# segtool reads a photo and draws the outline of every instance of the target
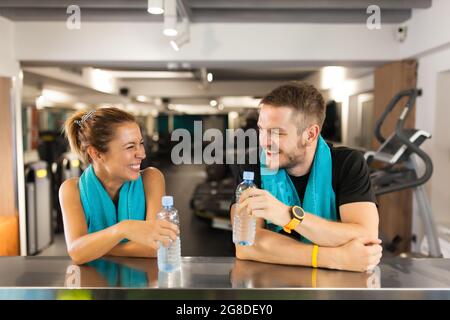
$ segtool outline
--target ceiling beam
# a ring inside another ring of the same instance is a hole
[[[183,2],[185,6],[194,9],[266,9],[270,10],[275,9],[327,9],[364,9],[373,4],[378,5],[383,9],[398,9],[427,8],[431,7],[432,0],[304,0],[300,1],[296,0],[177,0]],[[140,9],[147,8],[147,1],[143,0],[110,0],[106,1],[84,0],[71,1],[65,0],[2,0],[0,3],[0,8],[65,8],[70,5],[76,4],[83,8],[119,9]]]
[[[189,18],[193,23],[366,23],[368,15],[365,10],[319,10],[315,9],[307,10],[262,10],[258,9],[254,10],[228,9],[230,10],[203,9],[192,12]],[[146,10],[138,9],[111,9],[89,8],[81,10],[81,17],[82,21],[95,22],[104,22],[108,21],[115,22],[163,22],[162,16],[152,15],[148,14]],[[47,9],[39,8],[0,8],[0,15],[14,21],[65,21],[68,16],[65,8],[51,8]],[[407,20],[411,17],[411,10],[387,10],[382,13],[382,23],[401,23]]]
[[[431,7],[432,0],[303,0],[301,1],[295,0],[214,0],[189,0],[189,3],[192,10],[201,9],[264,9],[268,10],[279,9],[313,9],[328,10],[332,9],[336,10],[347,9],[365,9],[370,5],[377,5],[384,9],[400,9],[423,8],[427,8]]]

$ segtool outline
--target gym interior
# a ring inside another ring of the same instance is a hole
[[[107,107],[115,107],[134,114],[141,129],[146,155],[140,169],[156,167],[164,174],[167,195],[172,195],[180,216],[181,255],[190,266],[183,277],[183,286],[215,289],[225,287],[308,288],[321,282],[323,287],[392,288],[443,288],[447,299],[450,286],[450,169],[450,2],[446,0],[384,1],[232,1],[170,0],[158,1],[167,7],[162,14],[151,10],[151,1],[62,1],[0,0],[0,168],[0,286],[14,288],[81,286],[84,280],[71,281],[70,275],[76,274],[67,252],[63,220],[58,192],[64,180],[80,176],[87,167],[71,149],[62,131],[64,122],[76,111]],[[236,262],[230,217],[238,177],[232,164],[210,163],[193,158],[197,149],[202,154],[210,142],[202,133],[213,128],[224,135],[229,130],[257,128],[259,102],[273,88],[292,81],[308,82],[318,88],[326,103],[326,117],[321,136],[330,144],[356,149],[363,154],[369,167],[372,186],[377,197],[379,217],[379,236],[382,241],[383,256],[375,279],[351,273],[334,275],[334,271],[318,269],[317,282],[297,283],[297,274],[309,272],[306,268],[265,264],[244,266]],[[173,153],[178,141],[172,133],[182,128],[192,138],[192,162],[174,163]],[[133,270],[156,268],[155,261],[137,260],[122,262]],[[228,278],[230,268],[248,272],[234,282]],[[158,287],[157,276],[147,270],[148,287]],[[126,286],[119,283],[99,282],[104,286]],[[10,292],[0,289],[0,295],[7,298]],[[277,272],[285,277],[271,278]],[[420,297],[427,298],[425,289]]]

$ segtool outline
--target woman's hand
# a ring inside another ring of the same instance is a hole
[[[333,269],[364,272],[374,269],[375,267],[380,261],[382,254],[381,240],[377,239],[363,238],[355,238],[343,246],[336,248],[338,251],[335,258],[336,264]]]
[[[120,223],[120,228],[123,236],[129,240],[137,242],[155,249],[159,249],[159,242],[162,242],[164,246],[168,246],[173,241],[175,241],[179,233],[179,228],[174,224],[167,221],[161,220],[142,221],[138,220],[125,220]]]

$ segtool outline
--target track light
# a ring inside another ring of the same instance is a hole
[[[186,34],[178,38],[170,41],[170,43],[172,47],[175,51],[179,51],[181,47],[185,44],[189,42],[189,36],[190,35]]]
[[[165,0],[164,17],[164,27],[163,34],[171,37],[175,36],[179,33],[178,32],[176,28],[177,20],[177,9],[176,0]]]
[[[190,41],[189,22],[187,18],[183,18],[180,29],[179,36],[175,39],[170,41],[170,44],[175,51],[179,51],[182,46]]]
[[[159,15],[164,13],[164,5],[163,0],[148,0],[148,8],[147,10],[150,14]]]

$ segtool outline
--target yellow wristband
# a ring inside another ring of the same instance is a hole
[[[317,286],[317,268],[313,268],[312,270],[311,279],[311,284],[313,288],[316,288]]]
[[[318,266],[317,257],[318,259],[318,249],[319,249],[318,245],[314,245],[313,247],[312,256],[312,266],[313,268],[317,268]]]

